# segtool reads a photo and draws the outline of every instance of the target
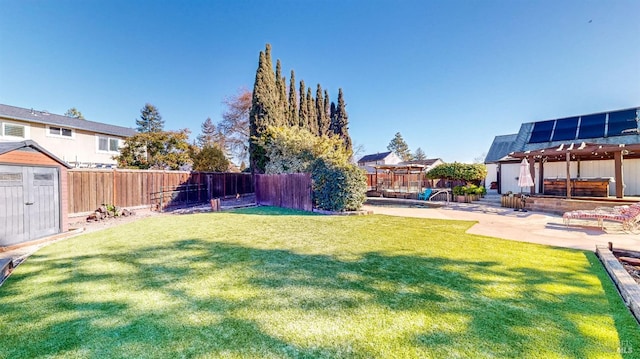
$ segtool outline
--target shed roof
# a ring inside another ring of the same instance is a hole
[[[136,130],[130,128],[74,118],[50,113],[46,111],[41,111],[0,104],[0,117],[16,120],[51,125],[55,125],[80,130],[84,130],[97,133],[125,137],[136,135]]]
[[[46,150],[34,141],[30,140],[15,142],[0,142],[0,155],[17,150],[24,149],[30,149],[38,151],[43,153],[54,160],[67,168],[71,168],[71,166],[67,163]]]
[[[516,141],[518,134],[510,134],[508,135],[504,135],[496,136],[485,158],[485,163],[489,163],[496,162],[508,154],[516,150]]]
[[[385,152],[379,153],[366,155],[361,158],[358,162],[360,163],[367,162],[372,162],[382,160],[384,159],[391,154],[391,151],[387,151],[389,152]]]

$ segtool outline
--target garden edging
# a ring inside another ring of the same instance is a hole
[[[596,253],[605,267],[607,271],[617,287],[619,292],[627,306],[638,321],[640,323],[640,287],[624,268],[607,246],[601,245],[596,245]]]

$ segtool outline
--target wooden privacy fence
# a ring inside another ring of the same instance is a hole
[[[310,174],[297,173],[295,174],[255,175],[255,191],[257,204],[296,209],[308,211],[312,211],[312,183]]]
[[[69,214],[91,212],[103,204],[111,204],[122,207],[155,206],[160,204],[164,207],[176,204],[207,202],[212,198],[223,197],[254,192],[252,175],[243,173],[220,173],[173,171],[143,170],[112,169],[108,170],[92,169],[70,169],[68,173],[68,178]]]

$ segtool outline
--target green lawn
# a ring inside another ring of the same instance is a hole
[[[373,215],[342,217],[318,216],[272,208],[257,208],[230,212],[149,218],[123,226],[76,237],[44,248],[18,268],[0,289],[0,358],[73,357],[188,357],[297,358],[301,357],[460,358],[607,358],[640,356],[640,328],[628,312],[594,254],[465,234],[473,222],[416,219]]]

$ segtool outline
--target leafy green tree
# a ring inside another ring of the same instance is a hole
[[[288,115],[288,126],[299,126],[298,117],[298,106],[296,90],[295,74],[293,70],[291,70],[291,74],[289,88],[289,95],[288,100],[289,98],[287,117]]]
[[[141,112],[140,119],[136,119],[137,131],[141,133],[159,132],[163,131],[164,125],[164,121],[158,110],[154,105],[148,103],[139,111]]]
[[[83,115],[79,110],[74,107],[73,107],[69,109],[64,113],[64,116],[85,120],[84,116]]]
[[[155,169],[178,170],[191,163],[189,154],[190,146],[188,142],[189,130],[185,129],[179,131],[169,131],[141,132],[128,138],[125,143],[125,146],[120,149],[120,155],[113,158],[117,160],[119,167],[125,168],[148,169]]]
[[[340,163],[344,163],[348,162],[349,155],[342,146],[342,142],[340,138],[336,136],[318,136],[305,129],[297,127],[270,127],[261,141],[261,145],[266,151],[269,161],[264,172],[269,174],[310,172],[312,163],[317,158],[321,157],[333,162]]]
[[[261,136],[268,126],[280,123],[283,117],[282,108],[279,104],[279,97],[271,60],[271,48],[270,44],[266,44],[265,52],[260,51],[258,67],[255,78],[250,115],[250,143],[249,147],[250,161],[252,172],[257,173],[262,173],[267,160],[264,155],[264,151],[256,142]]]
[[[461,180],[470,183],[478,184],[487,176],[487,167],[483,164],[467,164],[455,162],[451,163],[440,164],[426,173],[426,178],[432,179]]]
[[[226,172],[229,167],[229,162],[224,153],[220,148],[220,147],[214,144],[207,144],[201,149],[194,149],[191,151],[191,155],[193,163],[193,171],[212,172]]]
[[[412,156],[408,146],[399,132],[397,132],[387,147],[388,150],[391,151],[400,157],[403,161],[407,161],[411,160]]]
[[[423,150],[419,147],[418,147],[413,155],[413,160],[424,160],[426,159],[426,155]]]

